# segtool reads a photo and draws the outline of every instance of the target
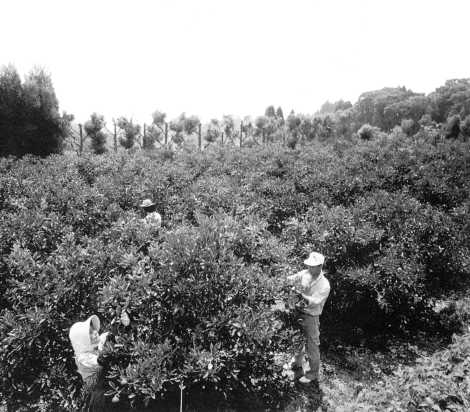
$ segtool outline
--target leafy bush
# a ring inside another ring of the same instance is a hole
[[[412,119],[403,119],[401,122],[401,127],[404,133],[408,136],[413,136],[419,129],[419,124]]]
[[[461,124],[461,132],[465,140],[468,140],[470,137],[470,115],[467,115]]]
[[[448,139],[457,139],[460,133],[460,117],[457,115],[453,115],[448,118],[446,123],[445,126],[445,137]]]
[[[82,158],[66,155],[41,159],[26,157],[20,160],[0,160],[0,393],[11,408],[74,410],[80,385],[66,333],[73,322],[98,312],[106,329],[111,329],[120,337],[122,346],[108,378],[110,396],[118,395],[121,403],[135,406],[178,403],[182,383],[185,401],[201,411],[215,404],[240,409],[275,408],[290,389],[277,358],[280,352],[291,353],[299,338],[293,316],[269,310],[276,300],[290,298],[281,279],[297,270],[306,254],[315,248],[327,256],[326,270],[333,288],[322,318],[322,335],[327,343],[337,338],[352,343],[385,343],[385,335],[411,335],[424,331],[450,336],[462,322],[452,308],[436,314],[433,304],[445,289],[459,288],[469,275],[470,152],[467,143],[451,140],[435,145],[420,137],[411,142],[400,132],[366,141],[357,140],[333,146],[317,143],[294,150],[277,145],[247,149],[213,147],[201,153],[182,152],[168,158],[163,152],[111,154]],[[142,225],[138,204],[146,197],[153,197],[164,220],[160,233]],[[123,310],[129,314],[132,323],[127,328],[118,322]]]
[[[360,139],[365,140],[371,140],[376,137],[378,132],[379,132],[379,128],[372,126],[369,124],[363,124],[357,133]]]
[[[268,393],[272,396],[268,401],[275,401],[275,391],[285,391],[288,385],[281,377],[282,367],[273,362],[274,355],[287,349],[291,344],[294,332],[285,329],[269,307],[280,293],[279,282],[273,282],[269,270],[263,270],[263,264],[271,267],[273,263],[257,259],[258,239],[256,232],[241,230],[235,220],[198,217],[198,227],[181,227],[165,234],[161,244],[154,244],[149,253],[149,261],[133,260],[125,276],[116,275],[102,288],[100,310],[109,321],[116,320],[122,310],[127,310],[133,321],[129,330],[120,330],[119,334],[125,337],[128,350],[132,355],[131,363],[124,367],[114,366],[114,392],[138,405],[160,397],[178,399],[180,383],[184,383],[186,396],[191,400],[202,389],[208,392],[220,392],[227,403],[234,403],[242,393]],[[246,242],[253,244],[250,249]]]
[[[438,352],[431,356],[420,358],[416,366],[408,367],[403,367],[396,371],[392,376],[381,381],[369,388],[362,390],[357,397],[346,405],[336,405],[340,411],[342,406],[348,410],[361,411],[377,410],[386,411],[435,410],[444,410],[465,411],[470,408],[470,402],[468,396],[470,392],[469,366],[470,362],[470,334],[459,337],[455,337],[453,344],[448,348]]]

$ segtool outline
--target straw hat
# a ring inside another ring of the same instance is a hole
[[[155,206],[155,203],[150,199],[148,198],[144,200],[143,201],[140,205],[141,208],[146,208],[150,207]]]

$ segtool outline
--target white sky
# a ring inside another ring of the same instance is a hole
[[[450,78],[470,77],[469,26],[470,0],[250,0],[138,0],[130,1],[78,0],[2,0],[0,4],[0,65],[13,63],[22,75],[36,65],[43,66],[50,72],[62,110],[75,114],[77,121],[84,121],[94,111],[104,114],[108,121],[123,114],[139,121],[150,121],[154,109],[165,111],[171,119],[183,112],[199,115],[204,121],[227,114],[238,116],[263,114],[268,105],[281,105],[286,115],[292,108],[297,112],[314,113],[325,100],[356,100],[360,93],[388,86],[405,86],[419,92],[429,93]]]

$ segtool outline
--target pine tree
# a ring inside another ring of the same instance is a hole
[[[24,83],[12,65],[0,69],[0,156],[12,155],[21,156],[28,153],[42,156],[46,156],[52,153],[59,153],[62,149],[66,132],[64,119],[59,113],[57,100],[50,75],[40,68],[34,68],[25,78]]]
[[[84,128],[87,135],[91,141],[91,145],[92,149],[95,154],[101,154],[106,152],[106,135],[102,129],[103,129],[105,125],[104,116],[96,113],[93,113],[88,121],[85,123]]]

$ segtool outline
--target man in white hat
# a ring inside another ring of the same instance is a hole
[[[330,285],[322,270],[325,258],[321,253],[316,252],[312,252],[304,262],[307,268],[293,275],[287,277],[289,281],[294,283],[293,289],[301,296],[303,305],[299,307],[301,315],[301,323],[304,333],[306,341],[305,347],[309,362],[310,370],[303,376],[298,381],[307,384],[312,382],[318,385],[320,363],[319,338],[320,334],[319,329],[320,324],[319,319],[325,303],[330,291]],[[302,363],[304,356],[304,349],[295,358],[293,369],[297,371],[303,371],[303,367]]]

